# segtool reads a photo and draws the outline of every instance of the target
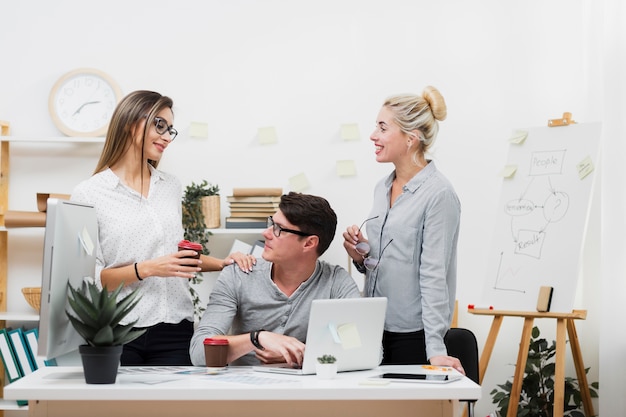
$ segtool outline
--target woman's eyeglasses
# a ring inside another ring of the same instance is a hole
[[[363,264],[367,270],[373,271],[377,267],[380,260],[370,257],[370,245],[366,242],[359,242],[355,247],[356,252],[364,258]],[[359,228],[359,233],[364,225],[369,221],[378,218],[378,215],[367,219],[363,221]],[[385,250],[393,240],[392,238],[383,248],[380,254],[381,259]]]
[[[276,237],[280,237],[281,232],[285,232],[294,234],[305,237],[312,236],[313,236],[313,234],[307,233],[301,231],[290,229],[284,228],[273,221],[273,217],[269,216],[267,220],[267,228],[272,228],[273,235]]]
[[[377,259],[370,256],[370,249],[371,251],[370,245],[366,242],[360,242],[356,245],[355,250],[364,258],[363,263],[365,268],[371,271],[375,270],[381,260]],[[380,253],[380,258],[382,258],[383,254],[385,250],[391,243],[393,240],[392,238],[383,248]]]
[[[170,142],[174,140],[178,133],[176,129],[171,125],[168,125],[164,118],[158,117],[154,117],[154,123],[156,132],[160,135],[167,133],[169,133],[170,138]]]

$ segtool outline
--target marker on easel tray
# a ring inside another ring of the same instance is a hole
[[[468,307],[468,309],[485,310],[492,310],[495,308],[492,306],[483,306],[479,305],[469,304]]]

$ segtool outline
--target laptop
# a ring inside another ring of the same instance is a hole
[[[255,371],[297,375],[306,375],[315,374],[317,358],[326,354],[336,356],[338,372],[373,369],[379,365],[382,359],[382,340],[387,302],[387,297],[367,297],[365,298],[321,299],[312,301],[306,340],[306,347],[301,368],[295,368],[287,364],[256,365],[251,368]]]

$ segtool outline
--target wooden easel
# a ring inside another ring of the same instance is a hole
[[[575,310],[571,313],[541,312],[524,312],[482,309],[468,309],[469,313],[479,315],[492,315],[494,318],[479,361],[479,382],[482,383],[498,332],[505,316],[518,317],[524,318],[524,322],[514,377],[508,409],[507,417],[515,417],[517,412],[528,354],[530,339],[535,318],[553,318],[557,320],[555,367],[555,380],[553,413],[554,417],[563,416],[564,411],[565,353],[566,337],[565,333],[567,329],[579,386],[581,394],[586,417],[590,417],[595,415],[594,411],[578,338],[574,322],[577,319],[586,319],[587,310]]]

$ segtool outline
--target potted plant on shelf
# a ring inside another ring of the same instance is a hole
[[[553,359],[556,354],[556,344],[554,340],[550,346],[545,338],[539,338],[540,334],[539,328],[535,326],[532,331],[527,362],[523,379],[521,395],[516,415],[531,417],[553,417],[555,364]],[[585,417],[581,410],[582,404],[582,398],[577,379],[570,377],[565,377],[564,416],[575,417]],[[507,415],[512,386],[512,382],[507,381],[491,391],[492,402],[498,406],[499,415]],[[598,398],[599,383],[595,382],[588,385],[591,397]],[[584,373],[588,373],[588,367]]]
[[[332,379],[336,376],[337,370],[337,366],[336,359],[333,355],[325,354],[317,358],[316,369],[316,373],[319,379]]]
[[[207,246],[211,232],[208,230],[209,226],[219,227],[220,213],[219,186],[210,184],[205,180],[198,184],[193,182],[185,188],[182,204],[182,219],[184,231],[184,239],[193,242],[201,244],[203,248],[202,254],[207,255],[210,253]],[[194,307],[195,316],[200,318],[205,308],[201,302],[198,294],[194,287],[190,286],[190,291]],[[198,285],[202,282],[202,273],[197,273],[195,277],[191,280],[191,284]]]
[[[110,292],[105,288],[99,289],[93,280],[83,284],[83,288],[75,289],[70,284],[68,300],[70,311],[66,311],[67,316],[75,329],[85,340],[87,344],[79,346],[86,384],[102,384],[115,383],[123,345],[142,335],[146,331],[133,329],[135,322],[124,325],[120,324],[121,320],[129,314],[139,302],[140,297],[137,288],[126,296],[118,300],[118,295],[123,287],[123,283],[115,290]]]

